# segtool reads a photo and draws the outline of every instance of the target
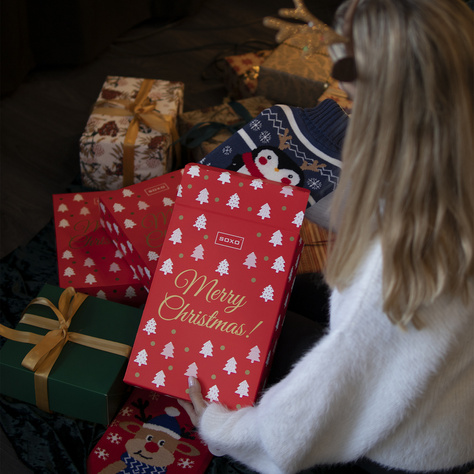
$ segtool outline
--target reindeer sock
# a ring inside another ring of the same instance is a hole
[[[324,227],[328,227],[330,202],[340,176],[342,144],[349,118],[343,110],[335,101],[328,99],[314,107],[305,109],[283,105],[276,105],[268,108],[206,156],[200,163],[216,167],[228,169],[258,177],[262,177],[288,185],[302,186],[310,190],[310,195],[306,217]]]

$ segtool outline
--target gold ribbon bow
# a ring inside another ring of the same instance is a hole
[[[0,335],[9,339],[19,342],[34,344],[34,346],[23,359],[22,366],[34,372],[34,380],[36,404],[39,408],[45,411],[50,411],[47,384],[49,374],[54,364],[58,358],[64,346],[68,341],[123,356],[128,358],[132,348],[125,344],[79,333],[68,331],[72,319],[78,309],[87,297],[87,295],[76,292],[74,288],[68,287],[61,293],[57,308],[48,298],[38,297],[32,300],[25,309],[20,322],[26,324],[50,330],[44,335],[16,330],[0,325]],[[25,312],[32,304],[38,304],[49,307],[56,315],[58,321]]]
[[[135,101],[120,99],[109,100],[98,102],[91,113],[96,114],[101,114],[113,116],[133,116],[128,128],[124,141],[123,170],[123,187],[128,186],[134,183],[134,157],[135,143],[138,135],[140,122],[157,131],[164,134],[171,135],[174,144],[179,138],[176,128],[173,116],[161,113],[155,110],[156,105],[156,101],[152,101],[147,97],[155,81],[151,79],[144,79],[137,95]],[[175,148],[179,163],[180,156],[179,144],[176,144]]]

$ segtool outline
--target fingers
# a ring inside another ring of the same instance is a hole
[[[201,390],[201,386],[198,380],[193,377],[189,377],[189,395],[192,403],[179,399],[178,398],[178,403],[182,406],[190,418],[192,422],[195,426],[198,426],[203,413],[207,405],[202,395]]]

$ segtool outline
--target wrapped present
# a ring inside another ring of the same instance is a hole
[[[106,191],[92,191],[88,192],[60,194],[53,195],[54,217],[55,227],[59,286],[63,288],[72,286],[78,291],[104,299],[138,307],[144,303],[148,294],[139,279],[134,274],[124,257],[122,252],[118,250],[100,223],[99,198]]]
[[[0,335],[7,338],[0,352],[0,392],[4,395],[29,403],[37,405],[40,409],[106,425],[111,421],[129,394],[129,387],[123,383],[124,370],[140,321],[142,310],[78,293],[71,287],[64,290],[50,285],[45,285],[37,297],[27,307],[15,330],[0,325]]]
[[[173,214],[124,380],[130,384],[188,400],[188,376],[199,377],[205,397],[210,401],[217,401],[233,408],[251,405],[255,402],[267,376],[286,312],[289,297],[303,243],[299,234],[308,197],[307,190],[197,164],[187,164]]]
[[[116,247],[123,254],[134,274],[142,283],[147,291],[150,287],[169,222],[181,177],[182,171],[178,170],[171,173],[123,188],[119,190],[102,192],[100,196],[101,225]]]
[[[182,110],[184,85],[180,82],[113,76],[108,76],[105,82],[80,139],[80,164],[82,181],[85,186],[100,190],[114,190],[164,174],[173,168],[173,144],[177,139],[177,116]]]
[[[96,474],[108,472],[164,473],[173,474],[185,472],[204,473],[213,457],[193,426],[187,414],[175,399],[150,391],[136,388],[92,451],[87,460],[87,474]]]
[[[256,95],[260,65],[270,56],[272,50],[263,50],[259,51],[225,57],[223,65],[223,77],[224,85],[229,94],[232,99],[237,100],[250,97]]]
[[[237,101],[230,101],[220,105],[184,113],[179,116],[179,129],[181,137],[181,141],[191,152],[191,161],[198,162],[219,145],[229,138],[235,132],[259,114],[265,109],[274,104],[261,96],[257,96]]]
[[[351,114],[353,102],[348,96],[338,85],[337,81],[331,80],[326,89],[323,93],[318,100],[318,104],[319,103],[327,99],[332,99],[349,115]]]
[[[328,54],[323,50],[319,52],[305,55],[298,43],[294,43],[289,39],[279,45],[265,61],[261,64],[259,73],[257,93],[275,102],[300,107],[314,107],[317,103],[318,99],[326,89],[330,76],[332,62]]]

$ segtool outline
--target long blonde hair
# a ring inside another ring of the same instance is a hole
[[[354,15],[352,28],[354,52],[357,70],[356,95],[343,151],[343,171],[335,196],[333,220],[337,228],[335,243],[329,255],[326,277],[330,286],[342,289],[350,283],[364,255],[375,238],[380,238],[383,258],[383,310],[394,323],[404,326],[411,321],[417,326],[417,312],[441,295],[467,298],[468,285],[474,274],[474,40],[474,13],[460,0],[360,0]]]

